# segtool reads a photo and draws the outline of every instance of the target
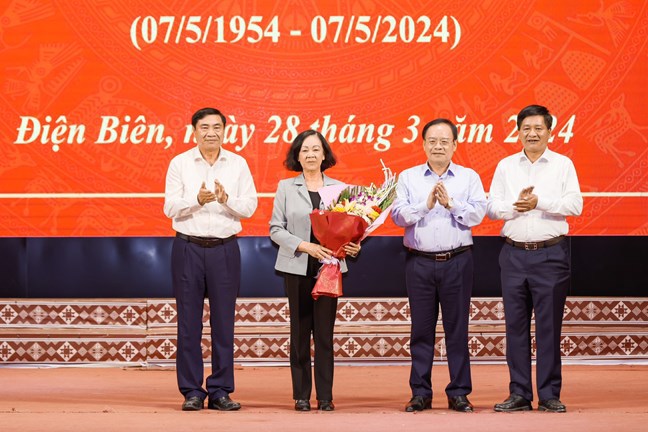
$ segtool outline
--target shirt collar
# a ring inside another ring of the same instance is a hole
[[[546,148],[544,152],[537,160],[537,161],[544,162],[550,162],[554,157],[555,153],[548,148]],[[520,163],[521,162],[526,161],[530,163],[532,163],[531,162],[526,155],[524,151],[524,149],[522,149],[519,154]]]
[[[457,165],[452,161],[450,161],[450,163],[446,172],[441,175],[440,178],[446,176],[450,176],[454,177],[456,175]],[[422,165],[421,166],[423,173],[424,176],[434,175],[436,176],[437,174],[429,168],[427,162]]]
[[[200,152],[200,151],[198,146],[195,146],[192,151],[192,155],[195,161],[196,160],[205,160]],[[219,155],[217,159],[218,161],[222,160],[226,160],[229,152],[221,147],[220,150]]]

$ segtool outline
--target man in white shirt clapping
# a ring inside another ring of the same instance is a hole
[[[185,411],[198,411],[204,407],[204,399],[208,397],[208,408],[225,411],[240,410],[240,404],[231,400],[229,396],[234,390],[234,373],[233,352],[236,297],[239,291],[241,274],[241,259],[236,235],[242,230],[240,219],[251,217],[257,206],[257,195],[252,176],[244,158],[222,148],[226,117],[215,108],[203,108],[194,113],[192,120],[197,146],[174,157],[169,166],[166,178],[164,214],[173,220],[172,224],[176,234],[172,249],[172,284],[177,307],[178,334],[177,338],[176,365],[179,390],[185,398],[181,409]],[[204,297],[209,297],[212,362],[212,371],[203,388],[202,322]]]
[[[547,108],[539,105],[531,105],[521,110],[517,117],[519,136],[524,150],[501,160],[496,169],[490,189],[488,214],[491,219],[505,220],[501,233],[505,240],[499,258],[506,327],[506,354],[510,375],[509,396],[504,402],[494,405],[497,412],[530,411],[533,398],[531,370],[531,318],[534,310],[537,353],[536,381],[539,411],[566,412],[566,406],[559,400],[562,382],[560,341],[564,306],[570,283],[570,264],[567,216],[578,216],[582,213],[583,201],[575,169],[570,159],[548,149],[553,119]]]

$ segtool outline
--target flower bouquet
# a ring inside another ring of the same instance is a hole
[[[313,233],[318,240],[320,244],[334,251],[332,258],[328,260],[319,260],[323,264],[318,274],[316,284],[312,291],[312,296],[316,301],[320,296],[339,297],[343,295],[342,286],[342,277],[339,260],[346,256],[344,246],[350,242],[359,243],[386,220],[396,195],[396,177],[383,163],[384,183],[379,187],[373,184],[369,186],[341,185],[327,186],[319,190],[324,210],[314,210],[310,216]]]

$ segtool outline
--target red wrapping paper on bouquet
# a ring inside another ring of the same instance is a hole
[[[310,215],[313,233],[321,245],[334,251],[333,255],[335,259],[330,262],[325,262],[320,270],[316,284],[312,291],[312,296],[316,301],[320,296],[339,297],[343,295],[342,284],[342,277],[339,260],[344,258],[346,254],[343,248],[349,242],[358,243],[363,237],[369,224],[361,217],[340,212],[314,210]]]

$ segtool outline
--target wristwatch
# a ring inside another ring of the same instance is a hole
[[[449,210],[453,207],[454,203],[452,198],[451,197],[448,201],[447,205],[444,207]]]

